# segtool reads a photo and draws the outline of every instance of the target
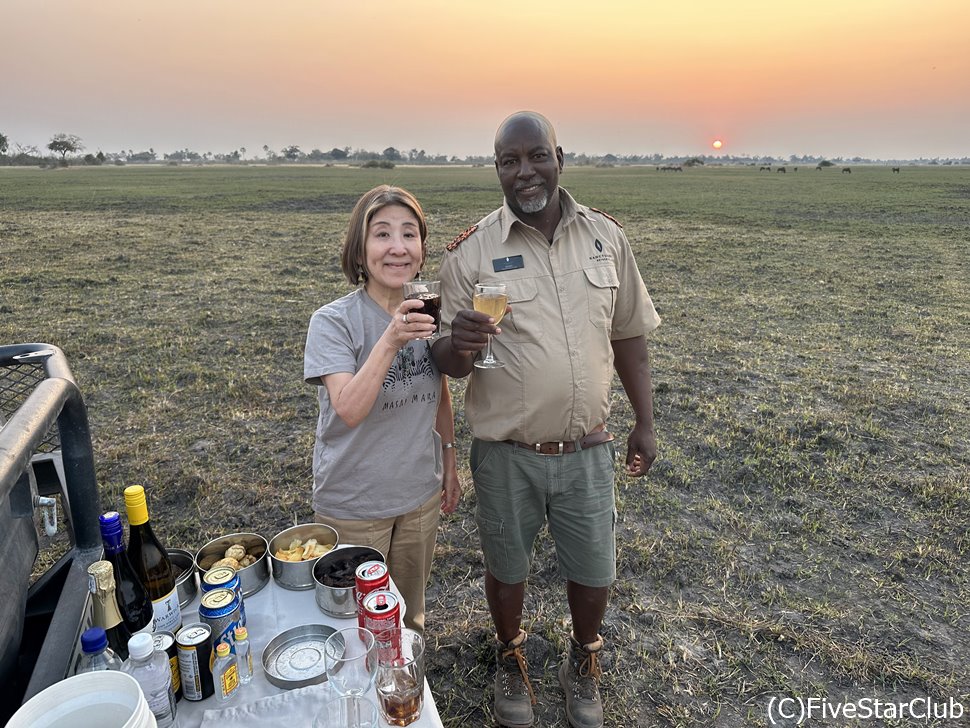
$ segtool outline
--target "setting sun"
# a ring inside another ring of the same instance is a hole
[[[717,139],[713,141],[712,146],[715,149],[720,149],[722,146],[722,141],[718,139]]]

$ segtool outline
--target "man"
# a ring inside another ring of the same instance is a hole
[[[565,587],[573,626],[566,657],[559,670],[569,723],[576,728],[602,726],[603,714],[598,688],[603,640],[599,633],[615,571],[614,449],[606,425],[614,366],[635,413],[636,423],[627,440],[626,471],[632,476],[644,476],[657,455],[646,335],[660,323],[621,227],[609,215],[580,205],[558,184],[564,158],[549,120],[534,112],[520,112],[505,119],[495,137],[495,165],[505,198],[503,206],[457,237],[448,247],[440,271],[443,301],[441,337],[433,344],[433,356],[442,372],[457,377],[471,376],[466,391],[466,415],[474,434],[470,461],[477,498],[476,518],[486,564],[485,592],[497,634],[494,716],[500,725],[516,728],[532,725],[534,700],[522,649],[527,637],[520,625],[533,545],[541,526],[548,521]],[[475,283],[505,283],[509,305],[499,328],[494,319],[471,309]],[[489,336],[502,368],[478,369],[473,362]]]

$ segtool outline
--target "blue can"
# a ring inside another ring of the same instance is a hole
[[[200,620],[211,628],[211,643],[214,649],[221,642],[227,642],[232,650],[235,650],[234,628],[240,625],[240,602],[234,590],[226,588],[218,588],[203,594],[200,603],[199,612]]]
[[[240,576],[231,566],[219,566],[211,569],[203,575],[200,586],[203,594],[219,588],[230,588],[237,594],[240,606],[240,626],[246,626],[246,616]]]

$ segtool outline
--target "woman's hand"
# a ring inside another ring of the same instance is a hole
[[[436,330],[433,317],[419,311],[425,307],[422,301],[415,299],[404,299],[392,316],[392,320],[386,331],[389,340],[396,349],[400,349],[407,345],[409,341],[428,338],[432,336]]]
[[[449,514],[454,512],[457,508],[462,492],[461,483],[457,472],[457,468],[453,462],[450,467],[446,462],[443,475],[442,491],[441,512]]]

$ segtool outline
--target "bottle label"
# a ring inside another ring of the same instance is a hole
[[[165,596],[152,602],[154,615],[153,632],[166,631],[176,633],[182,625],[180,608],[177,590],[173,590]]]
[[[238,673],[237,668],[235,664],[230,664],[220,677],[220,688],[221,692],[220,697],[227,699],[232,696],[239,686]]]

